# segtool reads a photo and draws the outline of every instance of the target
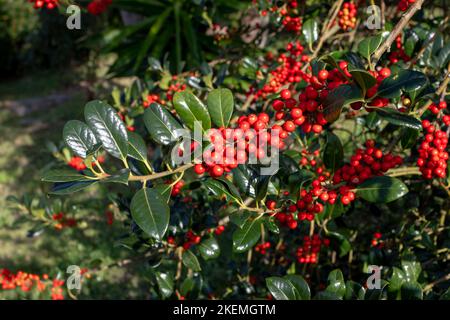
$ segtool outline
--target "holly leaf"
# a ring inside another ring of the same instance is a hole
[[[232,92],[228,89],[214,89],[208,94],[207,103],[207,107],[212,120],[215,125],[219,127],[227,127],[231,119],[233,113],[234,105],[234,100]]]
[[[395,200],[403,196],[408,193],[408,189],[406,185],[399,179],[387,176],[378,176],[369,179],[365,181],[357,187],[357,195],[367,201],[377,203],[387,203]]]
[[[143,231],[150,236],[158,240],[162,239],[167,230],[170,216],[169,212],[169,208],[164,198],[155,190],[147,188],[143,188],[135,194],[131,201],[130,209],[132,218]]]
[[[128,153],[128,134],[125,125],[112,107],[102,101],[94,100],[86,104],[84,112],[86,122],[92,130],[97,138],[101,141],[104,149],[113,156],[120,159],[125,159]]]

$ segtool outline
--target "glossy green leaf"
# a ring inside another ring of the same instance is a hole
[[[398,126],[409,128],[416,130],[421,130],[422,126],[421,125],[421,121],[416,118],[411,116],[404,113],[399,112],[389,108],[384,108],[382,109],[377,109],[376,112],[379,117],[384,120],[388,121],[388,122]]]
[[[89,152],[98,142],[94,132],[90,129],[88,125],[83,122],[76,120],[71,120],[66,123],[63,130],[63,137],[64,141],[71,151],[76,155],[82,158],[86,158]]]
[[[402,260],[401,263],[403,271],[404,271],[405,277],[406,282],[410,282],[412,283],[417,281],[421,272],[421,266],[419,262],[415,261]]]
[[[113,108],[107,104],[99,100],[95,100],[86,104],[84,114],[85,112],[85,120],[96,136],[101,142],[105,150],[113,156],[120,159],[125,159],[128,153],[128,134],[125,125]]]
[[[291,284],[295,287],[296,293],[295,291],[296,299],[299,300],[310,300],[311,296],[311,294],[310,289],[308,284],[302,276],[292,274],[294,275],[287,275],[283,277],[285,279],[291,282]]]
[[[401,135],[401,145],[403,149],[407,149],[411,148],[415,145],[417,140],[419,136],[420,131],[415,129],[412,129],[408,127],[404,128],[403,129]]]
[[[273,297],[277,300],[296,300],[296,290],[294,286],[290,281],[280,277],[270,277],[266,279],[266,285]]]
[[[364,300],[365,293],[365,289],[359,284],[353,281],[349,280],[348,282],[347,280],[345,287],[346,287],[346,291],[344,297],[345,300]]]
[[[369,179],[365,181],[357,187],[357,195],[367,201],[377,203],[387,203],[395,200],[403,196],[408,193],[408,189],[406,185],[399,179],[387,176],[377,176]]]
[[[315,19],[309,19],[304,22],[302,26],[302,30],[303,36],[304,36],[306,41],[309,45],[311,47],[314,42],[318,40],[320,31],[319,30],[319,25],[317,20]]]
[[[342,166],[344,153],[342,144],[339,138],[334,134],[330,132],[327,132],[327,141],[323,153],[323,161],[326,167],[326,168],[334,170]]]
[[[333,122],[338,119],[343,107],[354,102],[364,101],[364,97],[360,89],[355,85],[350,85],[346,84],[338,87],[330,91],[326,98],[324,99],[323,104],[323,112],[325,119],[329,122]]]
[[[59,182],[55,183],[53,187],[49,193],[51,194],[60,195],[64,195],[73,193],[84,189],[98,182],[98,180],[95,180],[91,181],[81,181],[63,182]]]
[[[406,280],[406,277],[403,271],[396,267],[393,267],[393,273],[389,281],[389,285],[388,287],[389,291],[396,291],[400,290],[403,284]]]
[[[134,132],[128,132],[128,141],[129,145],[128,152],[128,156],[135,159],[143,162],[147,161],[147,147],[144,140],[143,139],[140,135]]]
[[[156,272],[155,274],[157,283],[161,294],[164,298],[167,298],[171,296],[173,292],[173,285],[174,287],[173,279],[171,275],[167,273]]]
[[[166,232],[168,227],[170,215],[167,203],[160,194],[160,193],[155,190],[147,188],[143,188],[136,193],[132,199],[130,207],[132,218],[141,229],[150,236],[158,240],[161,240]]]
[[[169,184],[160,184],[154,187],[154,188],[163,198],[167,203],[170,201],[170,198],[172,190],[172,186]]]
[[[423,291],[420,285],[416,282],[407,282],[402,285],[401,290],[401,298],[404,300],[422,300],[423,298]]]
[[[194,270],[192,271],[197,272],[201,271],[201,267],[199,262],[195,254],[190,250],[184,250],[182,256],[182,261],[184,265],[188,268]]]
[[[395,98],[400,97],[402,91],[409,91],[416,90],[426,85],[428,80],[426,76],[422,73],[417,71],[406,69],[401,69],[397,74],[393,74],[389,77],[383,80],[378,87],[377,96],[388,98]]]
[[[201,242],[198,246],[199,251],[202,256],[205,260],[213,259],[217,258],[220,254],[220,248],[216,239],[214,238],[210,238]]]
[[[383,38],[381,34],[374,36],[363,39],[358,45],[357,49],[359,54],[368,60],[370,60],[371,55],[375,52],[380,45],[381,45]]]
[[[128,185],[128,181],[131,173],[130,169],[121,169],[120,171],[115,173],[104,179],[100,180],[101,182],[106,183],[118,183]]]
[[[66,182],[87,181],[91,181],[96,180],[95,178],[86,176],[75,170],[70,168],[61,168],[59,169],[52,169],[48,171],[47,171],[43,174],[42,181],[49,182]]]
[[[186,126],[192,130],[194,130],[195,124],[196,121],[200,122],[203,132],[211,128],[211,119],[208,110],[204,104],[192,92],[184,91],[175,93],[173,100],[174,107],[181,119],[185,122]]]
[[[215,125],[219,127],[227,127],[231,119],[233,113],[234,107],[234,100],[232,92],[228,89],[214,89],[208,94],[207,103],[207,107],[212,120]]]
[[[372,87],[376,84],[376,79],[368,72],[364,70],[356,69],[350,70],[349,68],[349,73],[351,74],[353,79],[354,79],[361,89],[363,94],[364,95],[367,90],[368,89]]]
[[[328,285],[326,289],[327,292],[331,292],[336,294],[337,296],[341,298],[345,295],[346,291],[346,287],[344,278],[342,272],[338,269],[334,269],[328,276]]]
[[[181,130],[182,126],[178,122],[165,108],[158,104],[154,103],[145,110],[144,115],[144,123],[152,139],[158,143],[164,145],[168,145],[172,142],[176,141],[179,136],[176,132],[176,130]]]
[[[261,220],[251,219],[253,220],[248,220],[244,223],[242,227],[236,230],[233,235],[233,248],[235,252],[241,253],[246,251],[253,247],[257,242],[260,238],[261,234]]]

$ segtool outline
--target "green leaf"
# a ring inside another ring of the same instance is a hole
[[[84,114],[85,112],[85,119],[90,128],[93,130],[96,136],[101,142],[105,150],[113,156],[120,159],[125,159],[128,153],[128,137],[126,128],[124,124],[113,108],[107,104],[99,100],[95,100],[86,104]]]
[[[122,169],[118,172],[104,179],[100,180],[100,182],[105,183],[118,183],[128,185],[128,181],[131,173],[130,169],[124,168],[126,169]]]
[[[143,162],[147,161],[147,147],[142,137],[134,132],[128,132],[128,141],[129,145],[128,152],[128,156],[132,158]]]
[[[377,176],[379,177],[374,177],[365,181],[357,187],[357,195],[369,202],[380,203],[387,203],[395,200],[403,196],[408,193],[408,189],[406,185],[399,179],[387,176]]]
[[[235,200],[242,201],[242,200],[238,193],[236,188],[233,185],[233,188],[229,188],[226,180],[224,179],[208,179],[203,182],[204,184],[215,196],[220,197],[224,195],[229,199],[233,199]]]
[[[172,190],[172,186],[169,184],[160,184],[154,187],[154,188],[163,198],[166,202],[167,203],[169,202]]]
[[[155,274],[157,283],[161,294],[164,298],[167,298],[171,296],[173,292],[173,287],[174,285],[172,277],[167,273],[156,272]]]
[[[256,181],[255,172],[249,167],[245,165],[239,165],[237,168],[233,169],[233,182],[237,185],[239,189],[247,195],[251,197],[256,197]]]
[[[344,278],[342,273],[340,269],[336,269],[331,272],[330,273],[328,277],[328,285],[326,289],[327,292],[335,293],[338,297],[342,298],[345,295],[346,291],[346,287]]]
[[[413,129],[406,127],[407,128],[403,128],[401,135],[401,145],[403,149],[407,149],[412,148],[415,144],[418,138],[419,134],[419,130]]]
[[[324,149],[323,154],[323,160],[326,168],[334,170],[342,166],[344,153],[342,144],[339,138],[334,134],[330,132],[327,132],[327,142]]]
[[[98,180],[95,180],[91,181],[79,181],[63,182],[59,182],[55,183],[52,189],[49,193],[51,194],[60,195],[64,195],[74,193],[86,188],[98,182]]]
[[[298,275],[287,275],[283,278],[291,282],[291,284],[295,287],[296,291],[295,293],[296,295],[296,300],[310,300],[311,296],[311,294],[309,286],[302,276]]]
[[[364,101],[364,97],[360,89],[355,85],[350,85],[346,84],[338,87],[330,91],[326,98],[324,99],[323,103],[323,112],[325,119],[329,122],[333,122],[338,119],[343,107],[354,102]]]
[[[201,267],[197,258],[195,254],[190,250],[184,250],[182,256],[182,261],[184,265],[188,268],[194,270],[192,271],[197,272],[201,271]]]
[[[220,254],[220,248],[216,239],[214,238],[210,238],[208,239],[203,241],[199,244],[198,248],[200,253],[205,260],[213,259],[217,258]]]
[[[396,291],[400,290],[403,284],[406,280],[406,277],[403,271],[396,267],[393,267],[393,273],[389,281],[388,291]]]
[[[400,97],[402,91],[411,91],[416,90],[426,85],[428,80],[426,76],[422,73],[417,71],[405,69],[401,69],[397,74],[394,74],[387,78],[382,81],[378,87],[377,96],[388,98],[395,98]]]
[[[421,130],[422,126],[421,125],[421,121],[416,118],[389,108],[384,108],[382,109],[376,109],[377,115],[382,119],[388,121],[388,122],[398,126],[410,128],[416,130]]]
[[[376,79],[368,72],[364,70],[356,69],[350,70],[349,68],[349,72],[352,76],[352,77],[357,83],[361,89],[364,96],[368,88],[373,87],[376,83]]]
[[[363,39],[358,45],[358,49],[357,49],[359,54],[368,60],[370,60],[371,55],[375,52],[380,45],[381,45],[383,38],[381,34],[374,36]]]
[[[63,138],[66,144],[73,153],[78,156],[82,158],[86,158],[89,152],[94,146],[98,144],[97,139],[92,130],[83,122],[76,120],[71,120],[66,123],[63,130]]]
[[[208,94],[207,103],[208,110],[212,120],[215,125],[219,127],[227,127],[231,119],[233,113],[234,105],[234,100],[232,92],[228,89],[214,89]]]
[[[296,290],[293,284],[288,280],[284,279],[280,277],[270,277],[266,279],[266,285],[273,297],[277,300],[296,300]]]
[[[268,218],[264,218],[263,222],[264,224],[268,229],[268,230],[272,232],[272,233],[279,234],[280,230],[273,217],[266,217]]]
[[[422,300],[423,298],[423,292],[421,286],[416,282],[407,282],[402,285],[401,290],[401,296],[403,300]]]
[[[247,220],[242,227],[236,230],[233,235],[233,247],[234,251],[240,253],[244,252],[248,250],[256,244],[259,239],[261,235],[261,220],[252,219],[254,220]]]
[[[183,128],[174,117],[164,108],[158,104],[154,103],[144,111],[144,123],[152,139],[156,142],[163,145],[168,145],[172,142],[177,141],[178,135],[175,131]]]
[[[319,38],[319,25],[316,19],[309,19],[304,22],[304,23],[302,27],[302,32],[304,36],[306,41],[309,45],[311,47],[314,42]]]
[[[352,299],[360,300],[364,300],[365,293],[365,289],[359,284],[353,281],[347,281],[346,284],[346,290],[345,297],[344,295],[345,300],[354,300]]]
[[[132,218],[143,231],[150,236],[158,240],[161,240],[166,232],[168,227],[170,215],[167,203],[159,193],[155,190],[147,188],[143,188],[136,193],[132,199],[130,207]]]
[[[416,261],[412,261],[402,260],[401,263],[403,271],[404,271],[406,283],[407,282],[413,283],[417,281],[419,276],[421,272],[421,267],[420,263]]]
[[[45,172],[42,178],[42,181],[49,182],[67,182],[88,181],[93,181],[97,180],[95,178],[86,176],[73,169],[69,168],[63,168],[59,169],[53,169]]]
[[[201,124],[203,131],[205,131],[211,128],[211,121],[210,116],[206,107],[193,93],[186,91],[178,92],[174,95],[173,100],[174,107],[180,117],[191,130],[194,130],[194,122],[199,121]]]

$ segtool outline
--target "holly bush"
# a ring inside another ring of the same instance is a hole
[[[100,44],[118,55],[110,71],[136,75],[130,87],[118,87],[84,106],[83,116],[66,122],[62,134],[64,144],[50,146],[56,161],[48,165],[41,179],[48,183],[50,198],[38,202],[28,199],[10,199],[41,228],[81,228],[76,219],[65,216],[61,200],[88,193],[79,203],[88,207],[96,196],[108,203],[106,222],[122,225],[117,232],[95,232],[101,257],[86,267],[91,289],[95,292],[95,277],[107,278],[109,266],[139,265],[146,298],[175,299],[273,299],[297,300],[320,299],[449,299],[449,234],[450,182],[448,167],[448,140],[450,116],[446,101],[450,72],[450,47],[446,9],[440,1],[266,1],[110,1],[92,1],[87,8],[95,16],[106,10],[130,10],[141,14],[137,23],[119,28],[113,17],[110,24],[119,30]],[[126,256],[112,252],[113,242],[129,250]],[[35,6],[57,6],[64,1],[35,1]],[[99,219],[87,210],[81,219]],[[15,277],[3,274],[4,283]]]

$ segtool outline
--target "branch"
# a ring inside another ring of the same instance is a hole
[[[389,49],[393,42],[401,32],[416,12],[421,9],[422,4],[426,0],[418,0],[412,4],[394,28],[386,40],[375,52],[373,56],[376,64],[381,57],[385,51]]]

